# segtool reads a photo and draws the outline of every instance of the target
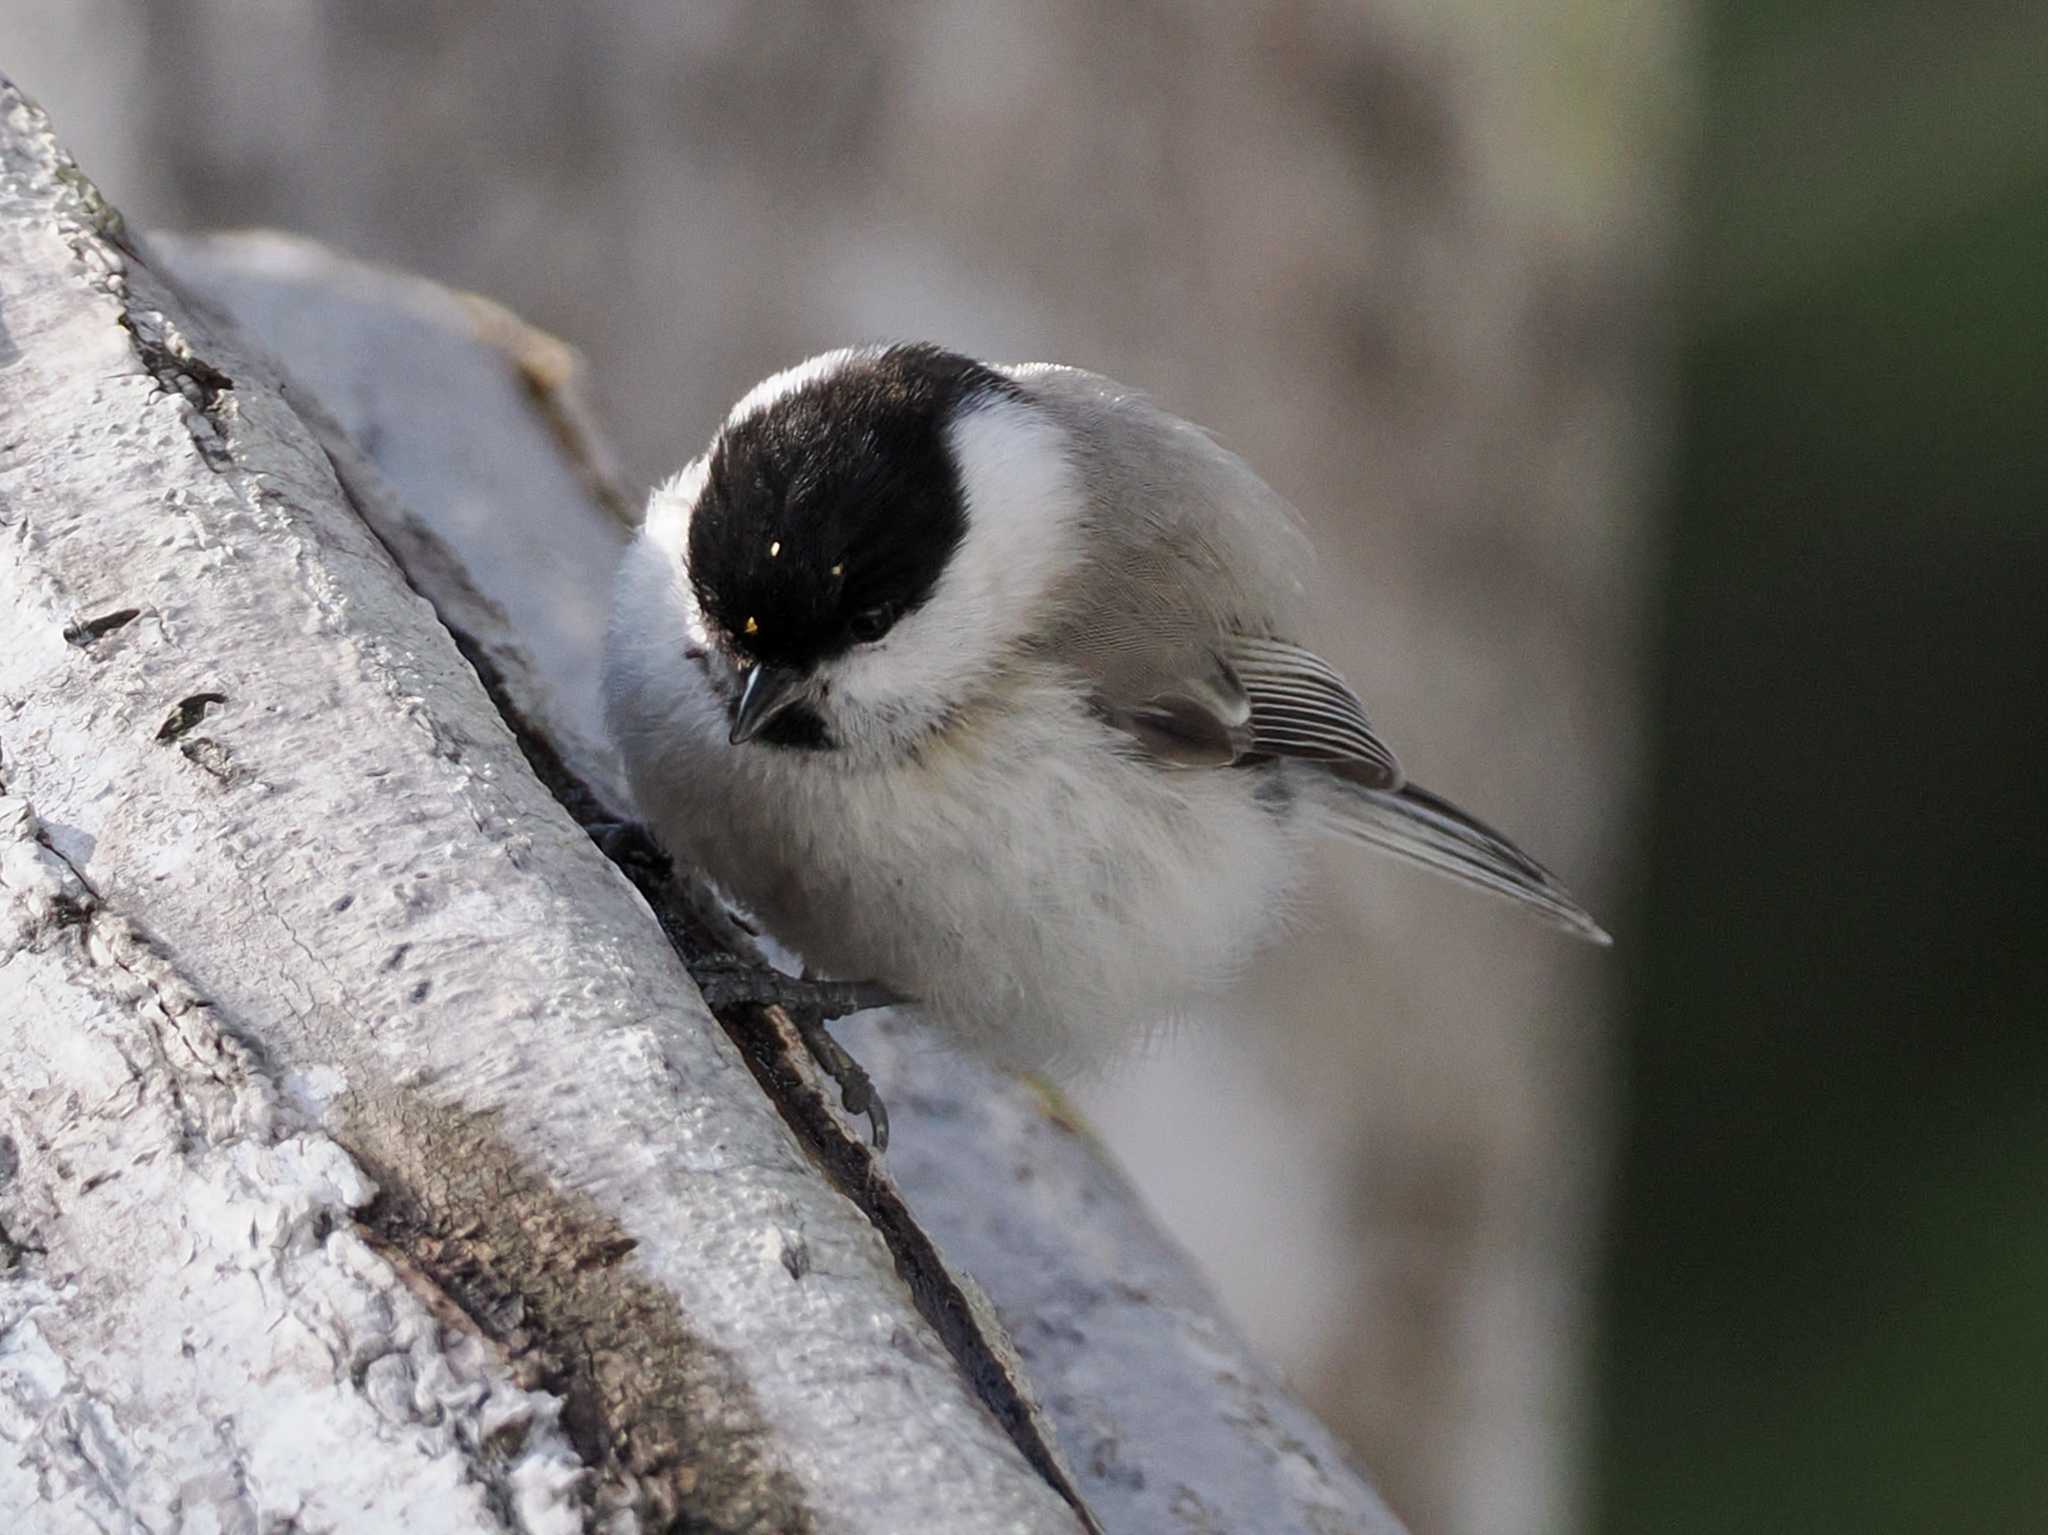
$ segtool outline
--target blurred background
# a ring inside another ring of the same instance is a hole
[[[1591,954],[1484,902],[1358,856],[1332,856],[1314,925],[1219,1010],[1078,1095],[1263,1354],[1347,1437],[1416,1532],[2048,1529],[2048,910],[2048,727],[2048,9],[2035,0],[1451,0],[1046,3],[600,0],[561,8],[467,0],[0,0],[0,65],[43,102],[89,174],[141,226],[278,225],[499,299],[585,350],[630,476],[643,485],[698,451],[732,398],[772,369],[850,339],[925,336],[992,357],[1057,359],[1110,372],[1215,428],[1304,510],[1326,551],[1328,645],[1417,776],[1512,830],[1608,920],[1618,948]]]

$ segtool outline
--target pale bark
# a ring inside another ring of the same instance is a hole
[[[854,1034],[893,1102],[896,1148],[878,1165],[772,1030],[751,1073],[639,898],[538,781],[441,622],[456,629],[570,799],[619,793],[590,711],[595,634],[562,595],[602,577],[623,527],[599,448],[546,352],[499,311],[262,239],[138,252],[18,97],[0,98],[0,671],[5,923],[0,936],[0,1441],[0,1514],[10,1528],[251,1528],[1047,1530],[1080,1528],[1024,1397],[1029,1367],[1082,1496],[1109,1530],[1388,1530],[1393,1523],[1320,1425],[1266,1381],[1092,1147],[1027,1088],[911,1046],[899,1020]],[[291,389],[165,286],[159,266],[203,288],[284,357]],[[971,1281],[946,1267],[938,1246],[979,1277],[1018,1341],[1021,1364]]]
[[[516,1528],[521,1510],[494,1494],[503,1451],[436,1410],[441,1366],[471,1351],[550,1393],[582,1463],[550,1509],[724,1529],[1073,1530],[1077,1518],[997,1425],[914,1306],[876,1229],[820,1177],[717,1026],[635,894],[537,781],[449,637],[342,495],[325,455],[246,356],[196,326],[57,151],[37,113],[5,98],[0,270],[12,359],[5,370],[7,559],[0,567],[0,666],[8,787],[42,822],[17,921],[41,962],[6,969],[6,1102],[17,1157],[8,1228],[24,1254],[10,1283],[10,1425],[22,1434],[9,1499],[71,1518],[92,1495],[145,1523],[202,1478],[223,1509],[253,1486],[261,1517],[394,1528],[345,1501],[373,1440],[400,1441],[367,1475],[422,1528],[462,1527],[463,1505],[440,1490],[472,1486],[471,1523]],[[87,984],[92,944],[103,912],[157,938],[183,988],[161,1011],[200,1011],[199,1061],[241,1039],[218,1112],[188,1107],[116,1137],[98,1126],[140,1094],[180,1099],[176,1064],[130,1087],[116,1036],[92,1060],[71,1024],[119,1005]],[[206,1311],[235,1286],[221,1271],[236,1246],[313,1272],[257,1271],[233,1354],[185,1328],[157,1292],[172,1288]],[[410,1285],[444,1311],[446,1339],[384,1369],[351,1311],[391,1312],[402,1334]],[[247,1201],[200,1235],[173,1205],[207,1203],[188,1164]],[[91,890],[93,921],[73,918],[40,848]],[[245,1094],[288,1107],[274,1130],[234,1107]],[[275,1481],[255,1448],[276,1446],[305,1485]]]

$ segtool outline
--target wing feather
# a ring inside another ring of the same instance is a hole
[[[1250,730],[1253,752],[1341,764],[1346,777],[1367,787],[1394,789],[1405,779],[1397,757],[1373,729],[1360,701],[1332,666],[1310,650],[1278,640],[1234,635],[1225,646],[1224,657],[1242,684],[1250,703]]]
[[[1082,557],[1062,590],[1052,649],[1089,679],[1099,712],[1158,760],[1180,766],[1216,766],[1271,757],[1303,757],[1362,787],[1392,788],[1404,781],[1400,767],[1338,671],[1309,649],[1267,636],[1271,625],[1302,602],[1313,557],[1294,511],[1248,465],[1201,430],[1109,379],[1072,369],[1023,364],[1004,370],[1061,427],[1086,500],[1077,516],[1086,533]]]
[[[1072,461],[1086,490],[1086,552],[1066,587],[1045,648],[1085,679],[1094,709],[1154,762],[1195,770],[1290,759],[1314,766],[1310,786],[1336,810],[1331,822],[1344,835],[1524,904],[1584,937],[1605,941],[1597,926],[1537,863],[1492,829],[1445,801],[1407,783],[1401,767],[1339,671],[1312,651],[1269,635],[1301,603],[1313,558],[1294,512],[1244,462],[1202,431],[1109,379],[1071,369],[1026,364],[1004,370],[1068,433]]]
[[[1334,669],[1311,651],[1276,640],[1229,634],[1216,646],[1191,646],[1178,654],[1152,657],[1144,667],[1120,666],[1113,679],[1097,676],[1101,714],[1160,760],[1179,766],[1218,767],[1258,758],[1283,757],[1317,762],[1364,788],[1396,789],[1405,781],[1398,759],[1373,728],[1359,700]]]
[[[1393,792],[1358,788],[1341,801],[1333,827],[1344,836],[1468,884],[1505,897],[1535,911],[1559,927],[1603,947],[1612,941],[1585,909],[1559,885],[1550,872],[1497,831],[1445,799],[1411,784]]]

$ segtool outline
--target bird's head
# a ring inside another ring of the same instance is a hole
[[[687,502],[679,558],[701,645],[731,666],[730,733],[734,745],[819,750],[899,746],[944,723],[1027,631],[1062,551],[1064,514],[1079,502],[1062,434],[1005,374],[955,353],[919,344],[831,353],[771,378],[736,405],[706,454],[658,494]]]

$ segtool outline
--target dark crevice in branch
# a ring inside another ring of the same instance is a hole
[[[181,700],[165,719],[156,734],[155,739],[160,743],[174,742],[201,724],[212,707],[228,702],[226,695],[216,692],[206,692],[191,695]]]
[[[783,1010],[740,1000],[711,1010],[770,1101],[818,1167],[872,1224],[882,1238],[920,1314],[934,1330],[984,1406],[1030,1465],[1074,1510],[1091,1535],[1100,1535],[1100,1527],[1059,1460],[1024,1391],[982,1331],[972,1303],[894,1187],[877,1176],[876,1152],[843,1125],[801,1064],[808,1050]],[[535,775],[645,898],[693,980],[702,977],[717,996],[717,976],[761,964],[746,935],[701,884],[681,875],[658,846],[632,826],[621,807],[610,804],[568,765],[555,745],[513,697],[502,670],[482,642],[442,613],[443,625],[479,679]],[[333,438],[346,437],[329,422],[322,445],[339,487],[409,581],[406,561],[385,532],[385,520],[366,511],[359,499],[368,490],[336,454]]]
[[[125,608],[93,618],[78,620],[65,628],[63,635],[67,642],[78,648],[88,648],[105,636],[122,628],[140,616],[140,609]]]
[[[1090,1532],[1100,1529],[1041,1429],[1024,1391],[982,1331],[968,1296],[892,1184],[878,1176],[877,1153],[840,1120],[801,1064],[809,1057],[796,1027],[782,1009],[742,1000],[714,1008],[713,1014],[735,1043],[752,1074],[817,1165],[880,1233],[919,1312],[934,1329],[982,1402],[1035,1471],[1074,1509]],[[646,838],[606,835],[621,819],[563,760],[559,752],[514,700],[498,667],[473,637],[451,628],[457,647],[469,661],[538,778],[570,812],[645,897],[686,968],[707,978],[758,959],[736,949],[697,889]]]

